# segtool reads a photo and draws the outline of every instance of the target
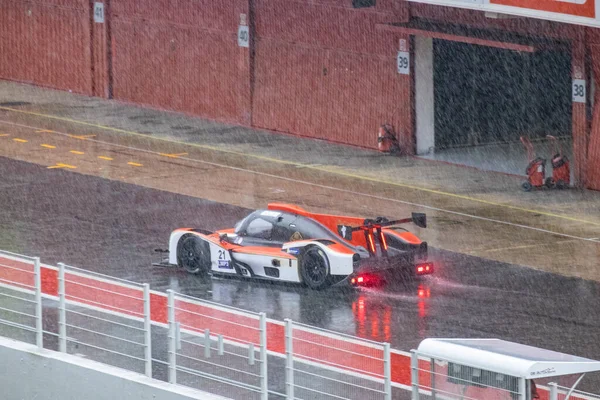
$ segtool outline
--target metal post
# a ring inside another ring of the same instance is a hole
[[[58,263],[59,270],[58,283],[59,307],[59,351],[65,353],[67,350],[66,307],[65,275],[65,265],[62,263]]]
[[[254,344],[252,343],[250,343],[248,347],[248,364],[250,365],[254,365],[255,363],[255,351]],[[260,378],[262,383],[262,375]]]
[[[419,385],[418,362],[418,355],[416,350],[411,350],[411,377],[412,395],[411,400],[419,400]]]
[[[391,375],[391,358],[390,343],[383,343],[384,371],[384,393],[385,391],[384,400],[392,400]]]
[[[218,355],[221,356],[224,354],[224,350],[223,337],[222,335],[218,335]]]
[[[557,383],[553,382],[549,382],[548,385],[550,389],[550,395],[549,400],[558,400],[558,387]]]
[[[143,301],[144,323],[144,345],[145,367],[145,372],[146,376],[152,378],[152,359],[151,318],[150,295],[150,291],[149,284],[145,283],[143,286]]]
[[[168,324],[169,328],[168,339],[168,358],[169,364],[168,371],[168,379],[169,383],[176,383],[176,340],[175,317],[175,308],[174,293],[172,289],[167,289],[168,299]]]
[[[261,400],[268,400],[268,380],[267,375],[268,371],[267,366],[267,331],[266,314],[263,312],[259,313],[260,341],[260,374],[261,396]]]
[[[523,400],[528,400],[528,398],[526,390],[526,380],[523,378],[519,378],[518,384],[519,386],[519,398]]]
[[[294,400],[294,369],[293,352],[293,323],[291,319],[285,319],[285,342],[286,364],[286,400]]]
[[[430,362],[430,368],[431,392],[431,396],[432,400],[436,400],[437,398],[436,392],[435,387],[436,389],[435,381],[436,377],[435,368],[435,359],[432,358]]]
[[[207,327],[204,332],[205,333],[204,342],[204,354],[205,358],[210,358],[211,356],[211,344],[210,331]]]
[[[43,344],[42,303],[42,298],[41,277],[40,258],[35,256],[34,263],[34,275],[35,297],[35,305],[36,327],[36,343],[39,349],[43,348]]]

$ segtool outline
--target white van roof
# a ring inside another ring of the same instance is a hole
[[[424,356],[490,371],[496,372],[515,377],[530,379],[591,372],[600,370],[600,361],[585,358],[530,346],[498,339],[456,339],[430,338],[422,341],[418,348],[417,353]]]

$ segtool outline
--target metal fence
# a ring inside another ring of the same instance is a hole
[[[303,324],[287,319],[285,327],[286,347],[286,394],[288,399],[346,399],[357,400],[380,399],[391,400],[391,357],[389,344],[377,342],[329,331]]]
[[[43,348],[42,301],[40,258],[28,257],[5,251],[0,251],[0,255],[4,256],[0,260],[0,324],[2,328],[2,336],[23,340],[23,336],[27,337],[25,341],[35,343],[39,348]]]
[[[268,353],[266,314],[247,311],[179,294],[169,290],[167,294],[149,291],[149,286],[115,278],[59,263],[57,267],[40,264],[41,259],[0,251],[0,335],[35,343],[40,347],[77,355],[181,385],[188,386],[234,399],[350,399],[391,399],[391,370],[389,345],[321,329],[286,320],[285,327],[274,321],[270,322],[273,351]]]
[[[262,313],[253,313],[243,310],[193,298],[168,290],[169,356],[169,382],[183,384],[214,393],[226,393],[235,398],[259,398],[263,400],[268,399],[267,364],[267,344],[266,315]],[[223,385],[230,386],[223,391]]]
[[[58,329],[59,351],[83,355],[97,361],[142,373],[152,378],[150,296],[149,285],[120,280],[58,263],[58,283],[59,315]],[[102,284],[109,279],[110,284]]]
[[[579,390],[572,390],[571,392],[569,387],[562,386],[555,383],[549,383],[550,393],[549,400],[565,400],[569,394],[569,399],[574,400],[600,400],[600,395],[586,392]]]

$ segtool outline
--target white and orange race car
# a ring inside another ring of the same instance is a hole
[[[413,213],[410,218],[391,220],[381,217],[373,219],[312,213],[294,205],[277,203],[270,203],[267,208],[254,211],[236,224],[234,228],[214,231],[190,228],[177,229],[171,232],[168,250],[157,250],[168,254],[168,259],[152,265],[178,266],[193,274],[217,274],[300,283],[316,290],[343,283],[356,286],[367,285],[381,280],[382,272],[403,279],[434,273],[434,264],[427,261],[428,244],[399,226],[411,222],[420,227],[426,228],[426,214]]]

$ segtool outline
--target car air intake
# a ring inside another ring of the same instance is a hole
[[[272,277],[279,278],[279,271],[277,268],[269,267],[264,267],[265,275]]]

